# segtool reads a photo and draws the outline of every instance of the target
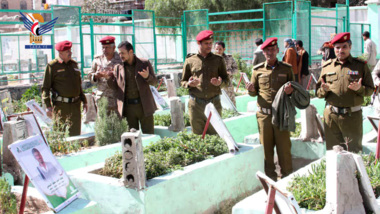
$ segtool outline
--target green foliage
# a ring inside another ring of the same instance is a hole
[[[6,178],[0,178],[0,213],[9,214],[17,214],[17,202],[16,197],[11,191],[11,187],[5,179]]]
[[[363,106],[367,106],[371,104],[371,96],[366,96],[364,97],[364,101],[362,105]]]
[[[96,86],[92,86],[88,88],[83,90],[84,93],[88,93],[92,94],[94,89],[98,88]]]
[[[253,66],[246,63],[246,61],[242,59],[242,58],[239,53],[235,53],[234,55],[233,53],[233,58],[234,58],[236,62],[238,67],[238,71],[233,77],[233,83],[236,87],[239,82],[240,78],[240,72],[248,74],[247,75],[248,79],[250,79],[252,75],[252,70]],[[242,82],[240,84],[239,88],[244,88],[245,86],[243,79]]]
[[[272,2],[276,0],[247,0],[235,1],[223,0],[219,1],[197,0],[190,1],[174,0],[162,0],[158,1],[152,0],[145,0],[145,10],[154,10],[156,16],[173,17],[181,18],[183,11],[188,10],[208,9],[209,13],[216,12],[242,10],[247,10],[247,8],[254,9],[261,9],[264,2]],[[257,22],[247,22],[243,23],[225,24],[216,25],[212,25],[212,30],[216,31],[217,30],[244,29],[249,29],[262,28],[262,24]],[[220,16],[213,16],[209,17],[210,21],[249,19],[253,19],[262,18],[262,13],[243,13],[239,14],[231,14]],[[157,25],[164,26],[181,26],[179,20],[173,19],[157,19],[156,21]],[[177,29],[170,28],[161,30],[164,32],[168,32],[175,33]],[[202,18],[202,16],[192,16],[190,22]],[[199,23],[203,23],[207,20],[198,20]],[[199,32],[188,32],[195,35]],[[188,20],[191,17],[187,17]]]
[[[312,165],[312,168],[310,174],[301,176],[297,175],[294,177],[288,188],[288,191],[292,192],[295,197],[301,208],[305,208],[313,210],[321,210],[325,206],[326,200],[326,161],[323,159],[320,163]],[[369,177],[370,182],[377,199],[380,195],[380,163],[376,163],[375,154],[371,153],[368,155],[361,154],[366,171]],[[359,175],[356,176],[360,179]]]
[[[206,135],[204,141],[200,135],[196,135],[191,133],[180,132],[175,138],[165,138],[144,148],[144,152],[145,166],[147,179],[149,179],[166,174],[173,171],[180,169],[183,167],[202,161],[209,158],[215,157],[228,152],[228,148],[225,142],[219,136]],[[105,161],[105,166],[100,174],[118,178],[122,178],[122,156],[120,152],[118,152]]]
[[[309,92],[310,96],[310,100],[312,98],[315,98],[316,97],[315,90],[311,90]]]
[[[182,96],[189,95],[189,90],[181,87],[180,87],[176,89],[177,96],[180,96],[178,97]]]
[[[291,133],[291,137],[299,137],[301,132],[302,127],[301,124],[301,123],[296,122],[296,128],[295,132],[291,132],[290,135]]]
[[[167,127],[171,125],[171,116],[168,112],[168,114],[160,114],[154,115],[154,125],[161,126],[167,126]],[[223,109],[222,114],[222,119],[225,119],[237,116],[241,115],[239,113],[233,110],[225,109]],[[185,126],[190,126],[190,118],[188,113],[184,113],[184,118]]]
[[[53,126],[51,131],[47,133],[47,140],[49,143],[52,153],[59,154],[67,154],[71,152],[75,152],[79,150],[80,148],[80,144],[76,142],[69,142],[65,139],[70,136],[69,135],[69,128],[71,124],[70,124],[69,120],[63,121],[58,114],[54,114],[53,122]]]
[[[104,97],[99,101],[98,112],[98,116],[95,122],[95,137],[97,145],[101,146],[114,143],[120,141],[121,134],[128,131],[128,126],[127,122],[125,118],[120,119],[114,111],[107,113],[108,100]]]
[[[158,92],[160,92],[167,91],[167,87],[165,85],[161,85],[159,89],[158,88]],[[157,85],[157,87],[158,87],[158,86]]]
[[[301,176],[297,174],[293,179],[288,189],[294,196],[298,203],[301,208],[306,208],[312,210],[318,210],[322,209],[325,205],[326,201],[326,162],[324,158],[320,163],[312,165],[310,174]]]
[[[25,92],[22,96],[20,100],[16,101],[13,101],[12,106],[13,104],[14,112],[17,113],[23,112],[27,111],[27,107],[26,107],[25,103],[33,99],[39,104],[41,105],[42,103],[41,92],[40,94],[39,88],[37,84],[35,84],[28,89]]]

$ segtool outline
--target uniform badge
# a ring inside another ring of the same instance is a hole
[[[328,76],[336,74],[336,72],[330,72],[325,75],[330,75]]]
[[[61,69],[57,70],[57,72],[62,72],[66,70],[64,69]]]
[[[359,72],[357,71],[353,71],[349,70],[348,73],[350,75],[359,75]]]

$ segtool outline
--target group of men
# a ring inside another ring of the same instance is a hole
[[[342,145],[346,138],[350,138],[349,150],[355,152],[361,151],[362,129],[362,116],[361,105],[365,96],[370,96],[374,90],[374,86],[369,67],[364,61],[352,57],[350,53],[352,45],[349,33],[340,33],[329,42],[333,47],[336,58],[325,61],[317,84],[316,93],[318,97],[326,99],[326,107],[324,113],[324,124],[327,149],[331,149],[335,145]],[[139,129],[140,124],[143,133],[154,133],[153,116],[156,109],[156,105],[149,86],[158,84],[150,61],[136,57],[132,44],[126,41],[119,43],[117,54],[114,37],[106,37],[100,40],[103,50],[103,54],[95,57],[91,72],[88,76],[92,82],[98,84],[97,101],[102,97],[107,97],[109,104],[109,111],[115,111],[121,117],[126,117],[130,128]],[[268,38],[263,42],[257,41],[258,46],[261,51],[256,50],[252,77],[246,88],[251,96],[257,96],[258,110],[256,114],[259,128],[260,140],[264,147],[265,159],[265,173],[275,181],[277,177],[274,161],[274,147],[276,147],[283,177],[293,172],[292,168],[290,132],[282,130],[272,123],[272,104],[278,91],[282,89],[286,95],[292,96],[294,89],[292,83],[282,87],[288,82],[299,81],[307,68],[309,63],[296,57],[296,62],[299,68],[287,62],[287,54],[293,52],[297,49],[302,58],[308,58],[304,51],[302,41],[296,41],[296,48],[292,40],[284,40],[285,49],[283,61],[276,59],[279,51],[277,38]],[[236,64],[230,55],[224,54],[225,46],[224,42],[218,42],[213,46],[213,32],[208,29],[199,33],[196,38],[199,48],[198,53],[188,55],[184,63],[181,83],[182,87],[188,89],[190,98],[188,106],[192,131],[196,134],[202,134],[207,119],[204,114],[205,106],[212,102],[221,116],[222,106],[220,100],[221,89],[225,87],[229,94],[233,94],[233,88],[230,77],[238,70]],[[57,58],[49,63],[46,68],[43,86],[43,99],[47,107],[47,112],[50,117],[53,112],[59,112],[64,119],[68,118],[74,123],[70,128],[70,135],[77,135],[80,131],[80,101],[86,110],[86,100],[81,87],[80,73],[76,62],[71,59],[71,41],[58,42],[55,47],[59,54]],[[217,134],[211,125],[207,130],[207,134]],[[214,47],[217,54],[211,52]],[[49,91],[53,91],[52,100]],[[257,56],[260,52],[264,57]]]

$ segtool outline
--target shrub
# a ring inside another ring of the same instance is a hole
[[[176,92],[178,97],[182,96],[189,95],[189,93],[188,89],[187,89],[180,87],[176,89]]]
[[[41,92],[40,94],[39,88],[37,84],[35,84],[26,90],[21,99],[17,101],[13,101],[13,108],[15,113],[23,112],[27,111],[27,106],[24,104],[28,101],[32,99],[34,99],[37,103],[41,105],[42,103]]]
[[[291,132],[290,135],[291,133],[291,137],[299,137],[301,133],[301,129],[302,129],[301,123],[296,122],[296,127],[295,132]]]
[[[92,86],[83,90],[84,93],[88,93],[92,94],[93,93],[96,88],[97,90],[97,87],[96,86]]]
[[[292,192],[295,197],[301,208],[305,208],[313,210],[318,210],[323,209],[326,203],[326,161],[323,159],[320,163],[311,165],[312,168],[310,174],[301,176],[297,175],[295,176],[287,189]],[[361,154],[363,161],[365,167],[370,181],[376,197],[377,199],[380,195],[380,165],[376,161],[374,152],[367,155]],[[367,213],[371,213],[371,212],[367,210]],[[358,175],[358,179],[360,179]]]
[[[101,146],[117,142],[119,142],[121,136],[124,132],[128,131],[128,126],[127,122],[125,118],[120,119],[114,111],[107,113],[108,100],[103,97],[100,101],[98,107],[98,116],[95,122],[95,133],[96,145]]]
[[[144,148],[144,159],[147,179],[149,179],[166,174],[173,171],[180,169],[185,166],[211,158],[228,152],[228,148],[224,140],[217,136],[207,135],[203,141],[200,135],[196,135],[191,133],[180,132],[175,138],[165,138],[155,143]],[[119,151],[105,161],[105,165],[100,174],[118,178],[122,178],[122,156]]]
[[[241,57],[240,54],[236,53],[234,55],[233,53],[233,58],[234,58],[237,64],[238,69],[238,73],[233,76],[234,81],[233,82],[234,86],[237,86],[238,82],[239,84],[240,76],[240,72],[248,74],[247,75],[248,79],[250,79],[252,75],[252,70],[253,66],[252,65],[248,65]],[[239,87],[240,88],[244,88],[245,86],[244,81],[243,83],[243,79]]]
[[[17,202],[16,197],[11,191],[11,187],[5,179],[6,178],[0,178],[0,213],[9,214],[17,214]]]

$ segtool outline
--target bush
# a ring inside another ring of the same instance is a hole
[[[228,152],[228,148],[224,140],[217,136],[207,135],[203,141],[200,135],[196,135],[191,133],[180,132],[175,138],[165,138],[155,143],[144,148],[144,156],[146,173],[147,179],[149,179],[166,174],[173,171],[180,169],[185,166],[187,166]],[[122,178],[122,156],[119,151],[105,161],[105,165],[100,174],[118,178]]]
[[[301,133],[301,129],[302,129],[301,123],[296,122],[296,127],[295,132],[291,132],[290,135],[291,133],[291,137],[299,137]]]
[[[318,164],[313,164],[312,169],[309,175],[305,175],[301,176],[297,175],[295,176],[287,189],[292,192],[295,198],[299,204],[301,208],[305,208],[313,210],[319,210],[323,209],[326,203],[326,162],[324,159]],[[377,199],[380,195],[380,164],[376,163],[375,154],[371,152],[369,155],[365,155],[361,154],[370,181],[376,197]],[[366,214],[367,213],[372,213],[367,210]],[[360,179],[358,175],[358,179]]]
[[[40,94],[39,88],[37,84],[35,84],[26,90],[21,99],[17,101],[13,101],[13,108],[15,113],[23,112],[27,111],[27,106],[24,104],[28,101],[32,99],[34,99],[37,103],[41,105],[42,103],[41,92]]]
[[[171,115],[169,114],[159,114],[154,116],[154,125],[161,126],[167,126],[167,127],[171,125]],[[225,119],[237,116],[241,115],[239,113],[233,110],[225,109],[223,109],[222,112],[222,119]],[[188,113],[184,113],[184,118],[185,126],[190,126],[190,120],[189,115]]]
[[[241,57],[240,54],[236,53],[234,55],[233,53],[233,58],[234,58],[237,64],[238,69],[238,73],[233,76],[234,81],[233,82],[234,86],[237,86],[238,82],[239,84],[240,76],[240,72],[245,73],[246,73],[249,80],[251,79],[252,74],[252,70],[253,66],[252,65],[248,65]],[[243,83],[243,79],[239,87],[240,88],[244,88],[245,86],[244,81]]]
[[[120,141],[121,136],[124,132],[128,131],[128,126],[127,122],[125,118],[120,119],[114,111],[111,111],[108,115],[107,112],[108,101],[104,96],[100,101],[98,107],[98,116],[95,122],[95,136],[96,142],[98,146],[102,146]]]
[[[17,214],[17,202],[16,197],[11,191],[11,187],[5,179],[6,178],[0,178],[0,213],[9,214]]]
[[[182,96],[189,95],[189,93],[188,89],[187,89],[180,87],[176,89],[176,92],[178,97]]]
[[[367,106],[371,104],[371,96],[366,96],[364,97],[364,101],[362,105],[363,106]]]
[[[93,93],[96,88],[97,90],[97,87],[96,86],[92,86],[83,90],[84,93],[88,93],[92,94]]]

